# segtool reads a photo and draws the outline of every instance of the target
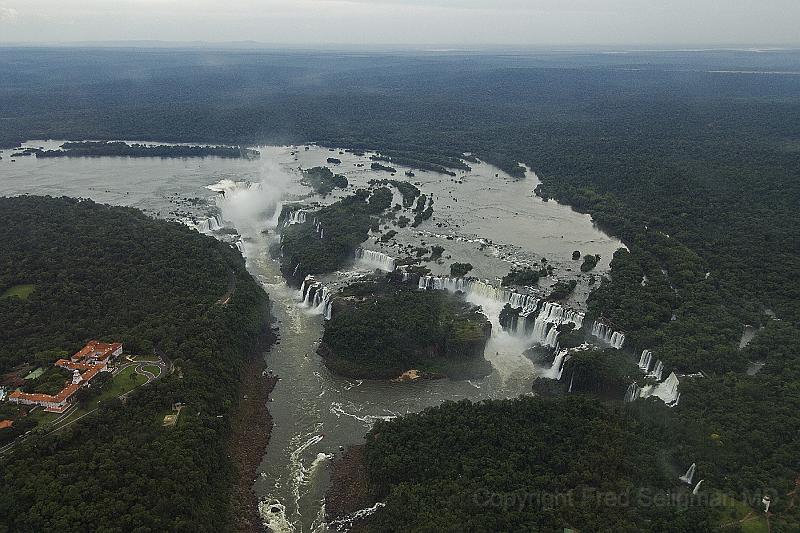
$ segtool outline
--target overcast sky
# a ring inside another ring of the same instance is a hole
[[[33,42],[147,40],[224,42],[248,40],[271,44],[441,44],[464,45],[499,44],[522,45],[578,45],[582,44],[621,45],[769,44],[790,45],[800,44],[800,0],[336,0],[0,0],[0,42]]]

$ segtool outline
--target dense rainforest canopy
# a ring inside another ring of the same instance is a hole
[[[64,352],[72,353],[92,338],[123,341],[127,354],[162,354],[174,364],[177,371],[149,385],[135,389],[124,404],[115,399],[101,403],[96,411],[58,432],[25,440],[0,457],[0,531],[220,531],[231,524],[230,493],[234,474],[228,453],[229,415],[236,403],[240,369],[268,323],[268,298],[244,268],[244,262],[236,249],[175,223],[154,220],[133,209],[103,206],[87,200],[22,197],[0,199],[0,289],[29,283],[36,288],[25,298],[0,298],[0,374],[21,362],[44,362]],[[164,428],[161,423],[175,401],[185,403],[176,427]],[[219,302],[232,283],[236,288],[225,304]]]
[[[620,416],[593,400],[579,397],[543,400],[528,397],[507,401],[488,401],[484,403],[454,402],[388,423],[379,421],[367,437],[367,459],[371,480],[386,505],[366,522],[366,531],[561,531],[567,528],[579,531],[637,531],[706,532],[712,527],[717,509],[709,509],[701,498],[693,498],[687,488],[679,486],[675,473],[654,454],[658,438],[633,419]]]
[[[423,375],[461,378],[487,375],[492,367],[484,358],[484,349],[491,332],[491,324],[479,308],[467,303],[461,295],[455,295],[442,291],[420,291],[406,284],[381,280],[374,282],[363,282],[352,284],[341,291],[334,300],[332,318],[326,322],[320,351],[331,370],[351,377],[376,379],[395,378],[405,371],[415,369]]]

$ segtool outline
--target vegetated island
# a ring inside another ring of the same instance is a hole
[[[484,357],[484,350],[491,333],[491,324],[480,308],[465,301],[463,295],[451,294],[445,291],[420,291],[408,285],[383,279],[373,282],[359,282],[349,285],[334,298],[332,316],[325,324],[325,330],[318,352],[332,371],[349,377],[371,379],[387,379],[396,378],[412,380],[418,377],[447,377],[461,379],[486,376],[491,372],[491,365]]]
[[[287,226],[282,230],[280,265],[281,271],[288,283],[298,286],[308,274],[317,274],[335,271],[353,259],[355,249],[367,239],[370,228],[378,225],[378,216],[391,206],[393,196],[390,189],[382,187],[372,191],[360,188],[354,194],[309,214],[304,222]],[[286,220],[297,205],[286,206],[279,217],[279,224]]]
[[[418,154],[413,152],[388,150],[374,156],[371,156],[371,160],[387,162],[397,165],[407,166],[416,169],[435,172],[455,177],[456,173],[450,169],[455,169],[465,171],[471,170],[471,168],[459,158],[446,156],[437,156],[429,154]]]
[[[80,142],[66,142],[61,146],[61,150],[44,150],[36,148],[27,149],[26,152],[34,155],[38,158],[77,157],[150,157],[173,158],[204,157],[216,157],[232,159],[260,159],[260,151],[236,146],[199,146],[177,145],[150,145],[134,143],[130,144],[120,141],[84,141]]]
[[[420,196],[421,192],[419,188],[411,183],[393,179],[384,179],[380,180],[372,179],[368,182],[370,186],[382,186],[391,185],[398,189],[402,196],[403,200],[403,207],[408,208],[412,207],[416,198]]]
[[[303,182],[312,187],[315,192],[323,196],[327,195],[335,188],[347,188],[348,184],[348,180],[345,176],[338,174],[334,174],[329,168],[318,166],[303,171]]]
[[[12,424],[0,430],[0,446],[13,445],[0,456],[0,531],[98,531],[259,530],[261,523],[250,486],[272,428],[264,400],[274,380],[263,374],[263,351],[272,341],[268,297],[246,270],[242,256],[232,247],[176,223],[153,219],[134,209],[104,206],[87,200],[27,196],[0,199],[0,293],[14,287],[34,287],[0,300],[0,380],[21,382],[37,368],[52,368],[54,360],[83,346],[87,339],[98,337],[122,341],[125,356],[163,361],[163,374],[149,384],[135,383],[133,373],[122,372],[81,394],[75,411],[62,423],[55,414],[8,402],[0,402],[0,419]],[[52,390],[63,378],[50,371],[41,374],[40,390]],[[183,406],[167,426],[164,415],[175,414],[175,404]],[[250,422],[238,423],[243,407]],[[242,397],[258,399],[249,406]],[[256,420],[255,431],[244,430]]]
[[[373,162],[371,165],[371,169],[375,171],[382,171],[389,172],[393,174],[397,172],[397,171],[394,167],[388,166],[383,165],[377,162]]]

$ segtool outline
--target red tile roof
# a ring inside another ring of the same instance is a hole
[[[112,353],[121,347],[122,343],[113,343],[109,344],[100,342],[96,340],[91,340],[86,345],[86,346],[72,356],[72,361],[81,361],[95,356],[99,360],[106,359],[110,357]]]
[[[75,362],[65,359],[60,359],[55,362],[55,366],[57,366],[68,369],[73,370],[85,371],[99,365],[85,363]]]
[[[8,419],[0,421],[0,429],[10,428],[13,424],[13,421]]]
[[[59,404],[70,398],[83,384],[90,381],[101,371],[105,369],[105,360],[109,358],[113,352],[122,347],[121,343],[108,344],[93,340],[73,356],[72,360],[62,359],[57,360],[55,365],[66,369],[79,371],[82,379],[80,383],[68,383],[61,391],[54,395],[34,393],[27,393],[17,390],[10,393],[7,398],[40,403],[52,403]],[[84,362],[93,357],[104,363],[94,364]]]
[[[60,403],[72,396],[80,387],[80,383],[76,384],[71,383],[55,395],[42,394],[36,393],[26,393],[19,391],[14,391],[9,394],[9,399],[22,399],[37,402]]]

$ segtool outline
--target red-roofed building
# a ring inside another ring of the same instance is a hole
[[[72,382],[66,385],[61,391],[54,395],[31,393],[26,393],[18,390],[11,392],[8,396],[9,402],[29,405],[38,405],[44,407],[46,411],[61,412],[66,410],[72,402],[73,396],[82,386],[90,382],[99,372],[108,371],[108,363],[115,357],[122,353],[122,343],[105,344],[94,341],[90,341],[84,348],[72,356],[71,360],[61,359],[55,362],[55,366],[73,370]]]
[[[123,346],[122,343],[112,343],[110,344],[102,343],[96,340],[91,340],[85,347],[71,357],[71,362],[93,364],[107,364],[112,358],[121,355]]]
[[[5,419],[7,420],[1,420],[0,423],[0,429],[4,429],[9,428],[13,425],[13,421],[11,420]]]

